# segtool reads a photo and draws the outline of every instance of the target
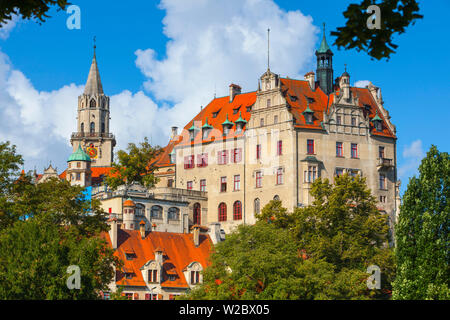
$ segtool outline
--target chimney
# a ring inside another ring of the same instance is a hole
[[[157,247],[154,252],[155,256],[155,262],[159,265],[157,266],[162,266],[163,260],[163,250],[159,247]]]
[[[311,72],[306,73],[304,76],[304,80],[308,81],[309,83],[310,88],[313,90],[315,90],[315,73],[311,71]]]
[[[218,244],[216,243],[220,242],[220,223],[210,223],[209,226],[208,233],[213,243],[214,244]]]
[[[140,234],[142,239],[146,238],[145,237],[145,224],[144,220],[141,220],[140,225]]]
[[[241,93],[241,87],[235,84],[231,84],[229,87],[229,92],[230,92],[229,96],[230,98],[229,102],[232,102],[235,96]]]
[[[112,218],[108,220],[108,221],[110,225],[109,235],[111,240],[112,247],[113,249],[117,249],[117,237],[118,231],[117,220],[116,218]]]
[[[170,139],[173,140],[178,136],[178,127],[174,126],[170,129],[172,129],[171,134],[171,135]]]
[[[196,224],[196,225],[193,226],[193,238],[194,244],[197,248],[199,246],[200,242],[200,226]]]

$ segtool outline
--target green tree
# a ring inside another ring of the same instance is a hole
[[[198,288],[194,289],[186,296],[181,296],[180,299],[211,299],[226,300],[249,299],[297,299],[298,283],[298,278],[295,270],[299,260],[294,238],[292,233],[287,230],[280,229],[271,224],[264,222],[258,222],[255,226],[242,225],[238,227],[237,231],[227,236],[225,241],[217,244],[214,252],[211,256],[211,266],[206,269],[203,275],[203,284]]]
[[[102,232],[108,231],[109,227],[106,221],[106,213],[101,209],[98,200],[86,200],[83,188],[71,185],[66,181],[54,179],[36,185],[31,182],[31,177],[24,174],[18,175],[18,165],[22,163],[22,159],[8,143],[2,143],[0,149],[0,173],[3,185],[0,194],[0,299],[97,299],[99,290],[104,290],[113,278],[113,267],[121,268],[119,260],[113,256],[113,251],[101,236]],[[67,289],[66,280],[71,275],[66,272],[69,265],[78,265],[81,270],[81,289]]]
[[[147,138],[145,137],[143,142],[140,143],[138,147],[135,143],[128,143],[127,151],[121,150],[117,152],[118,162],[114,162],[112,165],[113,168],[105,179],[106,184],[113,189],[123,185],[129,186],[133,182],[137,182],[144,186],[149,188],[153,186],[157,183],[158,179],[153,175],[156,168],[154,165],[155,158],[160,154],[161,150],[159,146],[154,147],[150,145]]]
[[[9,0],[7,1],[2,1],[0,4],[0,27],[4,26],[14,15],[20,15],[24,19],[37,19],[39,23],[43,22],[50,17],[47,13],[52,7],[56,6],[58,10],[65,10],[70,3],[66,0]]]
[[[295,225],[294,229],[301,248],[312,260],[322,260],[332,265],[337,278],[341,279],[345,284],[346,275],[360,275],[362,283],[352,283],[356,290],[352,292],[347,292],[348,296],[338,294],[337,298],[364,298],[373,297],[378,298],[387,297],[384,293],[391,292],[391,286],[395,273],[395,265],[393,251],[388,245],[389,226],[387,216],[380,213],[376,206],[376,201],[366,184],[365,179],[359,176],[353,177],[347,174],[335,178],[334,186],[327,180],[318,179],[314,182],[310,193],[314,199],[312,205],[304,208],[296,208],[294,212]],[[381,268],[381,290],[367,290],[365,279],[367,278],[366,270],[369,265],[376,265]]]
[[[66,227],[57,225],[39,217],[35,217],[22,221],[18,221],[12,226],[0,232],[0,299],[99,299],[99,290],[108,290],[107,286],[113,278],[113,266],[116,262],[113,252],[102,238],[95,236],[81,236],[72,226]],[[66,281],[71,274],[67,273],[67,268],[73,264],[79,267],[81,276],[80,289],[74,289],[70,290],[67,286]]]
[[[416,0],[382,0],[378,1],[372,0],[364,0],[359,3],[351,3],[343,14],[346,20],[346,24],[342,27],[338,27],[336,31],[331,32],[331,35],[337,37],[334,44],[340,48],[351,49],[355,48],[358,51],[365,51],[373,58],[379,60],[383,58],[389,59],[390,56],[398,46],[392,42],[392,37],[397,33],[399,34],[404,33],[406,28],[410,25],[414,25],[416,20],[424,17],[419,14],[419,5]],[[381,12],[381,29],[369,29],[367,26],[367,20],[370,16],[367,12],[367,8],[374,4],[378,5]]]
[[[450,161],[449,154],[445,152],[439,152],[436,147],[432,146],[419,167],[419,177],[412,177],[404,194],[396,229],[396,238],[397,276],[394,283],[393,298],[398,299],[450,299],[450,292],[448,282],[450,278],[449,267],[450,257],[449,253],[450,207],[448,200],[450,196]]]
[[[359,299],[386,298],[394,273],[394,255],[388,245],[388,228],[386,216],[382,215],[376,207],[376,201],[367,187],[363,178],[345,175],[336,178],[334,187],[326,180],[318,180],[313,183],[311,193],[315,200],[312,205],[305,208],[297,208],[292,214],[283,208],[280,201],[271,201],[263,209],[255,225],[238,227],[236,231],[227,236],[226,240],[216,245],[215,251],[211,256],[211,264],[204,272],[204,283],[179,299]],[[381,290],[368,290],[366,281],[369,276],[366,272],[369,265],[378,265],[382,273]]]

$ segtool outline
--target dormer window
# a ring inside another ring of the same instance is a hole
[[[233,114],[237,114],[240,108],[240,106],[238,107],[233,109]]]
[[[190,140],[193,141],[196,135],[199,130],[199,128],[195,126],[195,123],[193,123],[191,127],[189,129]]]
[[[251,112],[252,108],[252,106],[248,106],[246,109],[247,112]]]
[[[218,114],[220,111],[220,109],[215,112],[213,112],[212,117],[215,118],[216,118]]]
[[[157,283],[158,281],[158,271],[155,269],[151,270],[148,270],[148,282],[151,283]]]
[[[185,278],[189,281],[189,285],[193,286],[202,283],[202,275],[201,273],[203,269],[199,262],[193,262],[192,263],[188,265],[184,271]]]
[[[206,140],[208,138],[209,134],[211,131],[213,127],[208,123],[208,117],[206,117],[205,122],[205,123],[202,127],[202,136],[203,140]]]
[[[314,112],[309,108],[309,104],[308,102],[306,110],[303,113],[303,114],[305,118],[305,123],[308,124],[313,124],[313,116]]]
[[[242,118],[242,115],[240,111],[240,115],[239,118],[235,121],[236,125],[236,128],[237,132],[241,132],[242,131],[244,127],[247,122],[247,121]]]
[[[125,253],[126,260],[132,260],[136,258],[136,257],[135,253]]]
[[[222,123],[223,129],[223,135],[226,136],[229,134],[230,130],[233,126],[234,124],[228,120],[228,113],[226,116],[226,120]]]
[[[382,120],[378,115],[378,111],[377,111],[375,116],[372,120],[372,124],[373,123],[376,130],[377,131],[382,131]]]
[[[133,277],[133,273],[131,272],[126,272],[125,274],[125,278],[128,279],[132,279]]]

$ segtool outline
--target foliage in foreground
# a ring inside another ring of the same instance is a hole
[[[0,180],[2,187],[0,194],[0,299],[92,299],[99,298],[98,291],[106,289],[114,274],[113,266],[120,267],[120,263],[113,255],[113,251],[100,236],[101,232],[107,231],[106,214],[100,207],[98,201],[89,201],[84,199],[83,188],[71,185],[67,182],[54,179],[35,185],[31,181],[31,177],[18,172],[19,165],[23,163],[22,156],[15,154],[15,147],[5,143],[0,143]],[[80,289],[69,290],[66,281],[71,274],[66,272],[69,265],[78,265],[81,271],[81,284]]]
[[[448,153],[440,152],[433,145],[419,167],[419,177],[411,177],[401,205],[398,224],[396,228],[396,253],[398,264],[398,272],[394,284],[393,299],[450,299],[450,291],[449,286],[450,272],[449,267],[450,255],[449,251],[450,247],[449,235],[450,227],[450,204],[448,200],[450,196],[450,158]]]
[[[335,179],[335,186],[331,185],[327,180],[317,180],[313,185],[311,192],[315,200],[311,206],[304,208],[297,208],[292,214],[283,208],[280,201],[271,201],[258,216],[258,222],[251,226],[240,226],[222,242],[217,245],[211,257],[211,266],[204,271],[204,283],[180,299],[357,299],[388,298],[395,270],[393,251],[387,246],[388,236],[387,218],[377,210],[375,200],[366,186],[364,178],[344,176]],[[373,264],[380,266],[382,274],[381,290],[368,290],[366,279],[370,276],[366,272],[368,266]]]

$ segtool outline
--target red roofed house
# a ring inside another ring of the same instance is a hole
[[[205,234],[206,229],[197,225],[193,226],[193,233],[178,233],[146,231],[145,222],[141,221],[139,230],[133,230],[119,227],[115,218],[109,220],[111,230],[103,235],[114,250],[116,255],[124,264],[122,270],[117,270],[114,281],[110,286],[111,291],[115,292],[119,286],[123,289],[123,293],[131,299],[136,300],[168,300],[185,293],[189,289],[194,287],[203,281],[202,271],[208,266],[210,253],[213,245],[209,235]]]

